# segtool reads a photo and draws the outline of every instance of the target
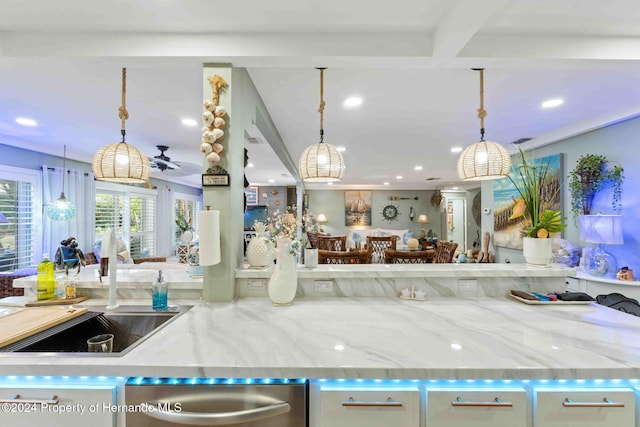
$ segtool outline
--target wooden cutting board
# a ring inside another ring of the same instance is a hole
[[[46,300],[35,301],[31,302],[25,304],[26,307],[38,307],[42,306],[63,305],[70,305],[78,303],[86,300],[89,298],[86,296],[80,296],[75,298],[54,298]]]
[[[87,312],[87,308],[40,307],[42,308],[25,308],[14,313],[0,317],[0,348],[64,322]]]

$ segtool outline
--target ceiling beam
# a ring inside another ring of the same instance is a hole
[[[444,18],[438,25],[433,38],[433,51],[432,55],[435,57],[456,57],[482,26],[487,22],[506,11],[513,0],[458,0],[452,2],[444,16]]]

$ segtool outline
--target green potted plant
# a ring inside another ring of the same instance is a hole
[[[537,163],[528,161],[526,153],[519,147],[520,163],[512,165],[512,171],[508,177],[520,196],[514,206],[510,220],[524,216],[527,225],[523,231],[523,254],[528,263],[547,265],[551,257],[551,237],[556,233],[560,232],[566,228],[565,219],[560,210],[550,209],[560,189],[560,185],[553,185],[549,161]]]
[[[593,200],[596,193],[606,188],[610,188],[612,192],[612,197],[611,202],[614,212],[619,212],[621,205],[622,186],[624,178],[623,171],[625,170],[619,165],[615,164],[611,166],[609,162],[604,155],[586,154],[579,158],[575,167],[569,174],[569,188],[571,199],[571,211],[575,223],[580,215],[591,215]]]

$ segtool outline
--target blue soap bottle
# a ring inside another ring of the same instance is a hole
[[[159,270],[158,279],[152,283],[152,306],[153,310],[167,310],[168,306],[167,299],[168,283],[163,279],[162,274],[162,270]]]

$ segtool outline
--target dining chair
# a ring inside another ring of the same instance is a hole
[[[318,248],[318,237],[321,236],[329,236],[329,234],[317,232],[307,232],[307,237],[312,249],[314,249]]]
[[[342,236],[322,236],[318,235],[317,238],[317,248],[320,249],[332,251],[346,251],[346,235]]]
[[[443,241],[438,241],[434,258],[434,263],[451,263],[456,250],[459,244],[453,242]]]
[[[374,236],[367,236],[367,248],[369,255],[369,263],[385,263],[385,256],[384,251],[387,249],[396,250],[396,236],[386,236],[382,237]]]
[[[434,255],[434,250],[414,251],[403,251],[387,249],[385,252],[385,263],[390,264],[408,264],[431,263]]]
[[[364,263],[367,254],[363,254],[358,251],[331,251],[319,249],[318,252],[318,260],[319,264],[360,264]]]

